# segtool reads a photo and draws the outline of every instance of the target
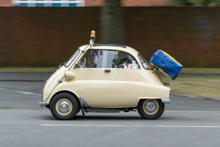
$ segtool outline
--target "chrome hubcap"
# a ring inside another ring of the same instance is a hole
[[[59,104],[59,108],[60,112],[67,112],[68,111],[70,107],[68,102],[64,101]]]
[[[156,104],[153,102],[148,102],[146,105],[146,109],[150,112],[156,111],[155,110],[156,108]]]

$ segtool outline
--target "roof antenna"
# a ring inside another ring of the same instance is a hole
[[[94,47],[93,46],[95,39],[95,31],[93,30],[91,31],[90,42],[90,47]]]

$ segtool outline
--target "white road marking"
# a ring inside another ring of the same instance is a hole
[[[63,124],[42,124],[39,126],[46,127],[123,127],[138,128],[220,128],[220,126],[178,126],[180,125],[175,126],[161,125],[151,126],[135,125],[79,125]]]
[[[14,92],[22,94],[33,95],[41,96],[41,94],[38,94],[30,92],[16,91],[11,91]],[[11,89],[0,88],[0,90],[9,90]]]
[[[30,92],[25,92],[19,91],[15,91],[13,92],[24,94],[34,95],[34,93]]]
[[[38,94],[30,92],[16,91],[11,91],[13,92],[23,94],[30,95],[34,95],[41,96],[41,94]],[[0,89],[1,90],[10,90],[8,89]]]
[[[30,92],[17,91],[14,91],[14,92],[22,94],[33,95],[41,96],[41,94],[38,94]]]
[[[184,111],[178,110],[165,110],[165,112],[185,112],[183,113],[188,112],[192,113],[203,112],[201,113],[206,112],[213,112],[211,113],[216,112],[220,112],[220,111],[186,111],[182,110]]]

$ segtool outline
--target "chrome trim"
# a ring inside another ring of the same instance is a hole
[[[65,80],[66,78],[66,72],[65,70],[64,74]]]
[[[70,107],[68,102],[64,101],[60,103],[59,106],[59,110],[62,112],[67,112],[69,110],[69,106]]]
[[[95,41],[95,37],[90,37],[90,48],[93,48],[93,45]]]
[[[156,107],[156,104],[155,103],[150,101],[150,102],[147,103],[146,106],[145,106],[148,111],[151,112],[155,111]]]
[[[161,99],[162,103],[170,103],[171,100],[169,99]]]
[[[169,86],[168,87],[170,88],[172,84],[173,84],[175,80],[171,80],[169,83]]]
[[[45,102],[39,102],[40,107],[42,108],[48,104]]]
[[[91,37],[90,42],[90,46],[92,49],[94,42],[94,41]]]
[[[152,73],[156,72],[158,75],[158,69],[154,68],[152,72]]]

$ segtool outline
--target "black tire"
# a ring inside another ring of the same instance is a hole
[[[165,106],[164,103],[161,102],[161,100],[149,99],[143,99],[145,100],[140,100],[140,101],[137,108],[139,113],[142,118],[147,119],[157,119],[163,114]],[[155,106],[155,111],[153,108],[152,111],[149,111],[146,107],[147,104],[151,104],[148,102],[153,102]]]
[[[75,97],[68,93],[60,93],[56,95],[55,95],[52,100],[50,104],[50,109],[52,114],[56,119],[61,120],[68,120],[73,119],[76,115],[79,108],[78,102],[77,101]],[[67,112],[62,112],[63,110],[61,110],[59,106],[61,106],[59,105],[63,103],[68,103],[69,107],[69,109],[68,110],[64,110],[65,111]]]

